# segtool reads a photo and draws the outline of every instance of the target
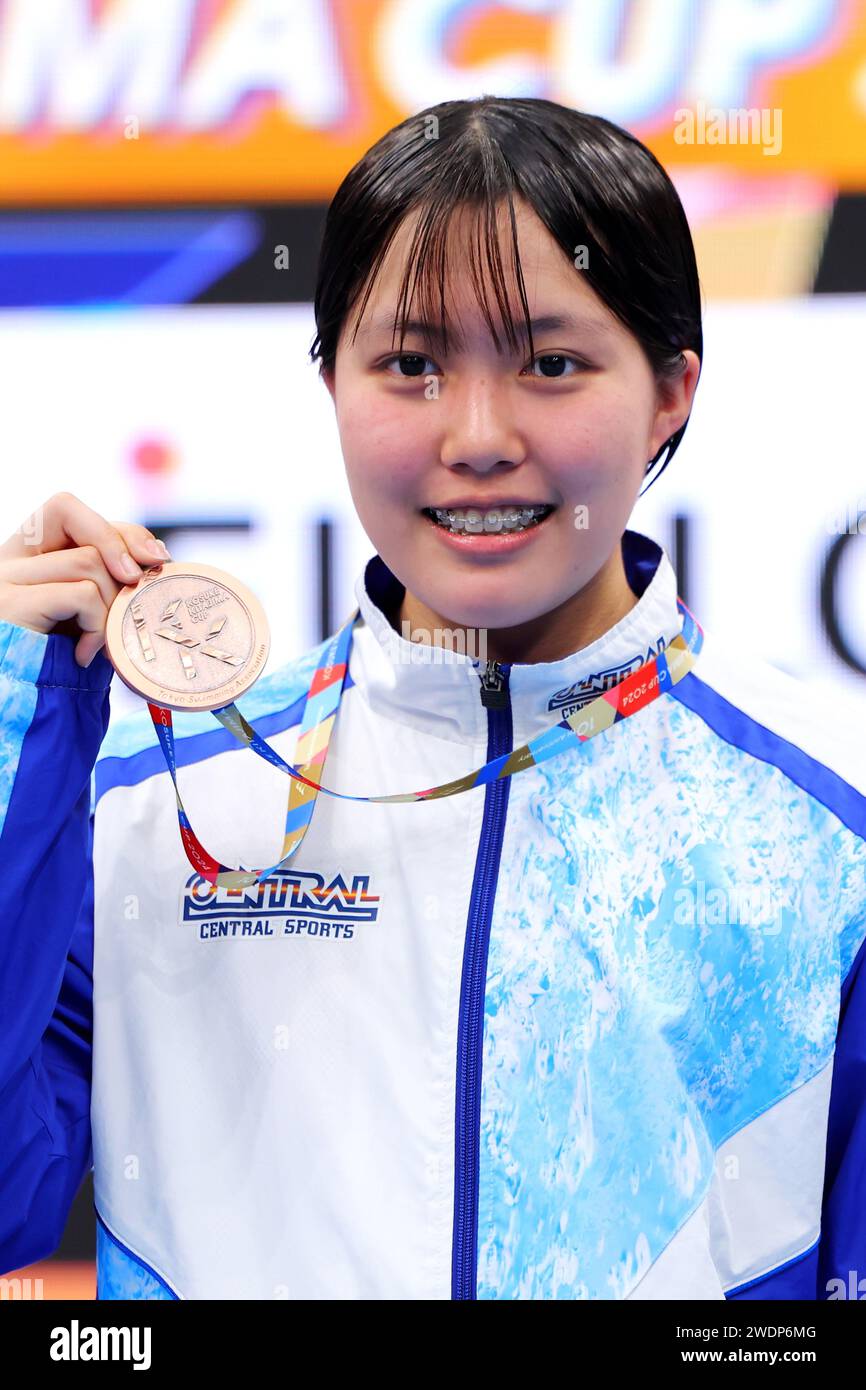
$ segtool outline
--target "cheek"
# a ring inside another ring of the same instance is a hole
[[[362,454],[369,439],[369,431],[377,429],[381,418],[372,408],[369,395],[360,390],[345,389],[338,402],[337,419],[339,430],[346,449]]]
[[[417,433],[408,434],[404,423],[399,427],[379,403],[371,408],[368,397],[359,396],[356,403],[348,399],[342,404],[338,419],[341,446],[350,489],[356,502],[360,505],[375,501],[378,505],[391,499],[401,501],[403,495],[417,488],[417,478],[427,455],[419,446]]]
[[[355,390],[346,391],[341,401],[337,415],[338,425],[344,446],[344,452],[359,460],[386,457],[390,459],[405,453],[407,449],[420,435],[420,422],[413,423],[412,428],[407,429],[404,404],[382,392],[377,392],[362,384]]]
[[[636,382],[632,391],[613,384],[603,384],[579,397],[570,418],[561,420],[548,449],[562,467],[582,473],[587,481],[600,486],[620,480],[645,463],[644,454],[651,413],[649,400],[641,382]]]
[[[416,408],[411,420],[407,422],[405,401],[374,390],[365,382],[354,390],[346,389],[340,399],[337,418],[342,450],[352,488],[362,489],[366,495],[376,494],[381,500],[391,496],[399,499],[406,491],[417,488],[418,473],[428,466],[432,445],[423,432],[424,412]]]

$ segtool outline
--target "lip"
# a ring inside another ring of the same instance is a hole
[[[500,500],[490,499],[483,500],[473,499],[468,499],[428,504],[429,510],[452,510],[473,508],[483,513],[491,509],[498,509],[511,506],[518,507],[534,507],[547,506],[554,507],[556,505],[544,500],[531,500],[509,498]]]
[[[508,554],[532,544],[534,538],[545,526],[557,509],[556,507],[541,521],[523,531],[506,531],[470,534],[462,533],[452,533],[440,526],[423,512],[419,513],[423,519],[442,541],[446,545],[455,550],[480,556],[488,555],[492,556]],[[522,505],[552,505],[550,504],[529,504]]]

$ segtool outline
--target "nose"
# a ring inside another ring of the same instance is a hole
[[[526,449],[514,417],[514,405],[505,383],[499,382],[493,372],[466,373],[460,380],[449,381],[447,398],[441,403],[444,410],[444,426],[440,457],[443,464],[454,468],[462,464],[480,472],[487,472],[502,463],[517,465],[526,457]]]

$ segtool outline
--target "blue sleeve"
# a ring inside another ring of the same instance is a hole
[[[819,1247],[817,1299],[866,1298],[866,944],[864,940],[843,984],[829,1114],[821,1238]]]
[[[74,661],[74,639],[58,633],[43,635],[0,620],[0,866],[6,904],[0,926],[0,1270],[3,1274],[49,1255],[59,1243],[71,1203],[91,1163],[90,1098],[92,1019],[93,893],[91,791],[92,770],[109,721],[109,687],[113,669],[102,651],[85,670]]]

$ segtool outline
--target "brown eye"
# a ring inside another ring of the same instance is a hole
[[[576,374],[566,372],[565,367],[569,364],[575,366],[579,371],[584,369],[584,364],[577,359],[565,354],[557,353],[537,354],[533,361],[532,365],[539,364],[544,364],[551,369],[542,373],[546,379],[556,379]]]
[[[435,365],[431,363],[431,360],[419,354],[404,353],[388,359],[382,366],[386,369],[394,362],[408,365],[408,369],[405,375],[409,378],[415,378],[435,373]],[[433,368],[433,373],[423,371],[424,363],[430,363]]]

